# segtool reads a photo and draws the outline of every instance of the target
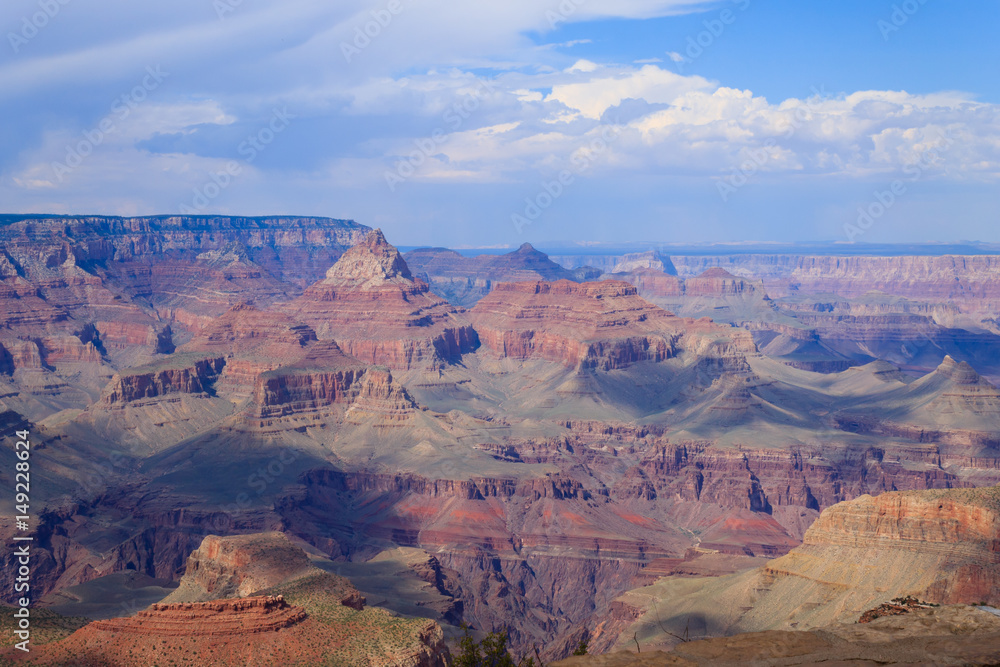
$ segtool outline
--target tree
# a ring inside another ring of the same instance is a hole
[[[578,646],[572,655],[577,656],[587,655],[587,651],[588,647],[587,643],[581,639]]]
[[[463,624],[464,635],[459,644],[460,652],[452,664],[453,667],[535,667],[534,659],[526,656],[515,662],[509,651],[507,644],[509,639],[507,632],[490,632],[478,644],[474,639],[468,626]]]

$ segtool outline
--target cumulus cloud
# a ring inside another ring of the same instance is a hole
[[[217,211],[236,205],[288,208],[282,194],[321,208],[339,196],[347,201],[366,188],[384,193],[385,174],[418,161],[401,192],[418,192],[420,187],[463,183],[517,189],[568,167],[610,125],[618,126],[614,141],[592,163],[592,173],[629,179],[723,178],[750,155],[766,155],[758,171],[775,177],[869,179],[896,173],[919,161],[923,179],[990,182],[1000,176],[1000,108],[956,91],[917,96],[903,91],[803,91],[799,97],[775,101],[723,81],[669,71],[666,67],[685,58],[672,52],[626,64],[576,55],[590,39],[564,39],[557,27],[594,20],[661,17],[713,6],[717,3],[671,0],[516,0],[504,3],[400,2],[401,11],[386,16],[386,0],[243,2],[221,17],[204,0],[178,0],[168,8],[111,0],[106,3],[69,4],[38,37],[0,65],[1,107],[9,143],[0,154],[0,197],[15,207],[60,211],[114,207],[117,212],[169,210],[237,153],[240,138],[266,120],[277,106],[298,116],[294,126],[215,203]],[[170,76],[70,174],[56,179],[51,166],[109,113],[110,104],[142,82],[146,67],[160,65]],[[6,25],[16,25],[20,18],[11,2],[0,10]],[[372,210],[379,199],[365,196],[360,209]]]

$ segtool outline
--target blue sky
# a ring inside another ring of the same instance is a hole
[[[839,242],[1000,241],[1000,45],[1000,2],[939,0],[806,2],[787,0],[520,0],[462,3],[433,0],[355,0],[333,3],[298,0],[189,0],[155,1],[9,0],[0,10],[5,40],[0,46],[0,201],[8,212],[304,214],[351,218],[381,228],[399,245],[510,245],[564,241],[835,241]]]

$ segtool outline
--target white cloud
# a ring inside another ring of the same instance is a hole
[[[609,108],[618,104],[625,99],[641,99],[651,103],[671,103],[686,92],[707,89],[710,85],[708,81],[700,77],[686,77],[664,70],[652,65],[647,65],[638,70],[625,69],[607,76],[595,77],[584,82],[555,85],[547,100],[560,102],[569,108],[579,110],[586,118],[597,119]],[[592,72],[596,67],[585,71]]]

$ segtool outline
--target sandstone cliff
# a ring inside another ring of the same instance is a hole
[[[671,646],[678,641],[665,632],[681,635],[687,628],[694,638],[772,629],[808,629],[840,622],[853,622],[864,612],[891,598],[909,595],[940,604],[987,602],[1000,605],[1000,487],[973,489],[886,493],[876,497],[864,496],[827,508],[806,532],[803,544],[759,569],[715,579],[688,579],[666,578],[651,587],[635,590],[619,599],[624,604],[644,611],[637,622],[624,621],[617,645],[625,647],[634,634],[654,646]]]
[[[437,367],[475,349],[478,343],[475,332],[463,317],[463,312],[431,293],[426,283],[413,279],[403,258],[394,247],[388,244],[380,231],[375,230],[363,241],[346,252],[328,272],[326,278],[310,286],[301,297],[287,305],[286,311],[314,328],[321,338],[334,340],[347,353],[365,362],[402,370],[418,367]]]
[[[662,361],[676,355],[681,326],[677,318],[641,299],[632,285],[613,281],[579,284],[564,280],[556,282],[501,283],[470,312],[483,345],[500,357],[524,360],[535,358],[558,362],[570,367],[611,369],[624,367],[639,361]]]

